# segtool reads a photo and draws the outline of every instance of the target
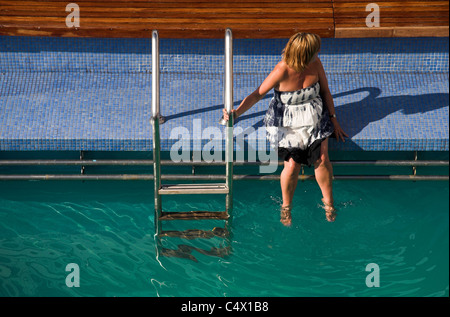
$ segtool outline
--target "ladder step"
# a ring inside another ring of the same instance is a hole
[[[185,245],[179,245],[177,250],[173,250],[175,249],[162,248],[160,252],[160,256],[171,257],[175,257],[189,259],[193,261],[198,262],[198,261],[191,253],[192,251],[196,251],[202,254],[210,256],[225,257],[231,254],[231,247],[229,246],[219,248],[213,247],[209,250],[205,250],[203,249]]]
[[[215,237],[225,238],[229,236],[229,233],[227,229],[218,227],[216,227],[211,230],[207,230],[191,229],[183,231],[163,231],[158,235],[161,237],[177,237],[190,240],[199,238],[208,239]]]
[[[159,190],[159,194],[217,194],[229,194],[229,189],[226,184],[216,183],[209,183],[207,184],[163,184]]]
[[[194,220],[207,219],[226,220],[229,218],[229,214],[225,211],[226,212],[220,212],[200,211],[191,211],[187,212],[162,212],[159,220],[163,221],[172,220]]]

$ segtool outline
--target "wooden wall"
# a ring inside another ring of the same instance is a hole
[[[318,0],[314,1],[306,0],[170,0],[111,0],[107,1],[93,0],[73,0],[80,7],[80,27],[67,27],[66,22],[66,5],[72,1],[44,0],[29,1],[25,0],[0,0],[0,35],[110,37],[150,37],[151,30],[158,29],[161,37],[180,38],[223,38],[225,28],[231,28],[235,38],[285,38],[299,31],[314,32],[323,37],[411,36],[448,36],[449,16],[449,1],[394,1],[374,0],[380,6],[380,28],[368,28],[365,23],[367,15],[366,6],[371,1]]]

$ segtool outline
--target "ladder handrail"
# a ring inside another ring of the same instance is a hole
[[[159,36],[157,30],[153,30],[152,33],[152,99],[151,103],[152,111],[152,117],[155,118],[159,116],[160,112],[160,63],[159,40]]]
[[[231,29],[226,29],[225,34],[225,80],[224,84],[225,88],[224,94],[224,104],[226,111],[230,114],[233,109],[233,38]],[[229,190],[229,192],[226,197],[226,210],[231,212],[233,205],[233,124],[234,126],[233,116],[230,116],[225,128],[226,130],[226,147],[225,151],[226,163],[226,184]]]
[[[224,82],[225,88],[224,105],[227,112],[230,113],[233,108],[233,40],[232,33],[231,29],[226,29],[225,36],[225,84]]]
[[[162,212],[161,199],[159,192],[159,188],[161,187],[161,173],[160,150],[160,131],[159,127],[160,97],[159,99],[160,91],[160,81],[159,36],[157,30],[153,30],[152,33],[152,99],[151,103],[152,107],[152,116],[151,120],[153,129],[153,163],[154,185],[154,190],[155,210],[154,217],[155,231],[157,235],[160,234],[161,228],[160,216]]]

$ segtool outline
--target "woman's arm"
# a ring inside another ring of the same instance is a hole
[[[266,78],[260,86],[253,92],[243,100],[237,109],[233,110],[235,118],[239,117],[248,110],[265,96],[271,89],[275,87],[286,77],[287,73],[287,65],[283,61],[278,63],[270,74]],[[223,109],[224,119],[228,121],[229,116],[226,110],[227,109]]]
[[[334,102],[331,93],[329,89],[328,82],[323,66],[319,58],[317,58],[316,63],[318,63],[318,72],[320,88],[320,94],[322,98],[323,102],[327,108],[331,117],[331,122],[333,123],[335,130],[335,135],[338,142],[340,138],[344,143],[345,141],[344,136],[347,137],[349,136],[344,132],[340,126],[336,116],[336,110],[335,112]]]

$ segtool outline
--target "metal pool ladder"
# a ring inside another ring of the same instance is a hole
[[[230,247],[218,248],[213,247],[210,251],[184,245],[179,245],[177,250],[162,248],[160,237],[175,237],[187,239],[207,238],[216,237],[229,238],[229,223],[233,202],[233,118],[227,121],[226,126],[225,155],[225,162],[226,168],[225,183],[203,183],[181,184],[161,184],[160,125],[166,120],[160,114],[160,64],[159,37],[157,29],[152,31],[152,116],[151,120],[153,133],[153,171],[154,175],[155,223],[155,236],[157,240],[157,246],[161,255],[190,258],[196,260],[190,253],[193,249],[207,255],[224,256],[229,253]],[[225,211],[203,211],[169,212],[162,210],[162,195],[183,195],[185,194],[226,194]],[[224,92],[224,106],[229,114],[233,108],[233,53],[232,32],[229,28],[225,30],[225,69]],[[162,231],[162,222],[173,220],[205,220],[203,219],[226,220],[225,228],[214,228],[208,231],[195,229],[183,231]]]

